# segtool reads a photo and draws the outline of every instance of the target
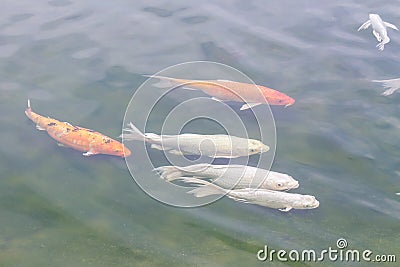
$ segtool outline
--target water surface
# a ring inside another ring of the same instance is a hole
[[[368,13],[379,13],[385,21],[398,25],[398,1],[337,1],[326,3],[319,1],[197,1],[174,2],[158,0],[141,3],[121,0],[101,2],[95,1],[55,0],[51,1],[5,1],[0,11],[0,116],[2,144],[0,148],[0,266],[236,266],[270,264],[257,262],[256,253],[266,244],[275,249],[325,249],[330,246],[334,247],[338,238],[346,238],[351,249],[370,249],[376,254],[400,254],[400,198],[394,194],[400,191],[399,147],[400,142],[399,95],[380,96],[384,89],[369,80],[396,78],[400,76],[399,60],[400,34],[389,29],[390,42],[381,53],[375,48],[376,42],[369,29],[358,33],[357,29],[368,17]],[[318,209],[285,213],[265,208],[235,202],[226,198],[205,207],[193,209],[179,209],[159,203],[140,190],[127,170],[124,160],[107,156],[83,157],[80,152],[60,147],[43,132],[39,132],[23,113],[28,97],[38,113],[96,130],[113,137],[120,135],[124,112],[134,91],[145,79],[141,74],[151,74],[171,65],[194,60],[210,60],[230,65],[245,73],[256,82],[282,91],[296,99],[296,104],[289,108],[272,107],[277,129],[277,150],[272,169],[290,174],[300,181],[299,193],[315,195],[321,203]],[[310,263],[285,263],[291,266],[302,266]],[[327,261],[328,266],[341,264]]]

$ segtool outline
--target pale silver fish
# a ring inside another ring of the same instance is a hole
[[[230,189],[233,188],[237,189],[246,188],[258,188],[283,191],[297,188],[299,185],[298,181],[286,174],[266,170],[250,166],[240,165],[221,165],[199,164],[184,167],[170,166],[164,166],[156,168],[155,170],[160,173],[160,176],[167,181],[172,181],[178,179],[182,179],[188,176],[190,176],[201,179],[209,179],[217,185],[221,187]]]
[[[166,151],[173,154],[180,155],[199,155],[217,158],[234,158],[267,152],[270,148],[259,140],[242,138],[234,136],[217,134],[218,135],[211,135],[191,134],[189,133],[177,135],[159,135],[152,133],[143,133],[131,123],[129,123],[130,128],[124,129],[127,133],[123,133],[121,136],[126,140],[131,140],[144,141],[150,143],[152,148]]]
[[[198,184],[202,185],[188,192],[189,193],[197,197],[204,197],[212,195],[225,194],[230,198],[236,201],[264,206],[266,207],[278,209],[286,212],[292,209],[313,209],[319,207],[319,201],[314,196],[283,192],[264,189],[250,189],[252,188],[228,190],[206,181],[194,178],[184,178],[183,182]]]
[[[388,88],[388,89],[383,92],[382,95],[387,96],[392,94],[400,88],[400,78],[396,78],[398,79],[379,80],[372,80],[373,82],[377,82],[382,83],[383,87]]]
[[[369,20],[368,20],[359,27],[358,31],[366,29],[370,26],[372,25],[373,30],[372,32],[376,39],[380,42],[377,46],[380,51],[384,50],[384,45],[391,41],[389,37],[388,36],[387,31],[387,27],[397,30],[399,29],[394,25],[390,23],[383,21],[379,15],[377,14],[369,14]]]

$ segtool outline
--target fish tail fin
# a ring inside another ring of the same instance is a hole
[[[178,84],[179,84],[176,79],[162,76],[150,75],[142,75],[145,77],[158,79],[159,80],[157,83],[151,84],[154,86],[158,88],[170,88],[174,87]]]
[[[199,187],[194,189],[187,192],[188,193],[192,194],[197,197],[205,197],[205,196],[226,194],[229,191],[216,185],[204,180],[202,180],[195,178],[189,178],[185,177],[182,181],[186,183],[191,183],[203,185]]]
[[[154,171],[158,172],[161,178],[169,182],[181,178],[184,174],[184,172],[177,167],[173,166],[160,166],[162,167],[155,168]]]
[[[124,133],[119,136],[127,140],[137,140],[141,141],[146,140],[146,138],[145,134],[140,131],[131,121],[129,124],[129,128],[126,128],[122,130],[127,132],[129,133]]]
[[[381,94],[387,96],[393,94],[396,90],[400,89],[400,78],[396,78],[398,79],[380,80],[372,80],[372,82],[375,82],[382,83],[383,87],[388,88],[386,91]]]

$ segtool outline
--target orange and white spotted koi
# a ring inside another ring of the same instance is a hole
[[[28,98],[28,106],[25,113],[29,119],[36,123],[36,128],[40,130],[45,130],[54,139],[58,142],[68,147],[70,147],[76,150],[83,151],[83,156],[89,156],[97,154],[104,154],[125,157],[130,155],[132,152],[121,143],[113,139],[98,132],[77,126],[73,126],[67,122],[61,122],[52,118],[42,116],[32,111],[30,104],[30,100]]]

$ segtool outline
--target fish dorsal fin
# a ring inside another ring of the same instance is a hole
[[[145,77],[150,78],[159,79],[159,82],[157,82],[153,84],[152,85],[159,88],[170,88],[176,86],[177,83],[174,78],[165,77],[161,76],[151,75],[142,75]]]
[[[383,24],[387,27],[391,28],[395,30],[399,30],[395,25],[387,22],[383,22]]]
[[[224,82],[234,82],[234,81],[222,79],[218,79],[217,81]]]
[[[246,103],[248,104],[244,104],[240,109],[241,110],[246,110],[252,108],[261,104],[262,103]]]
[[[190,165],[185,167],[179,168],[182,169],[184,171],[194,173],[198,172],[203,171],[211,167],[212,167],[212,165],[207,163],[202,163],[200,164]]]

